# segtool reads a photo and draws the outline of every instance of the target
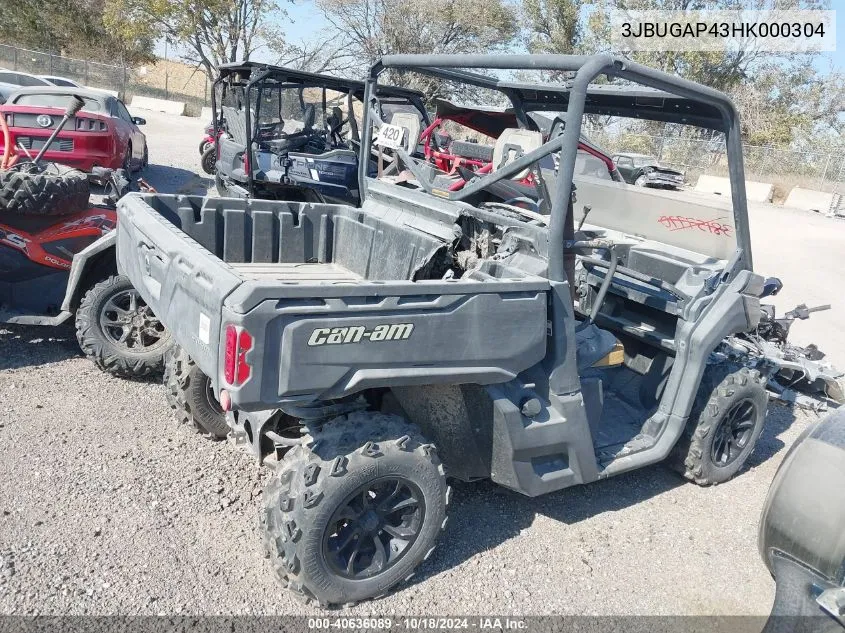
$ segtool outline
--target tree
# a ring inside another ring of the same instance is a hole
[[[523,0],[522,9],[527,31],[526,46],[532,53],[545,53],[572,54],[576,53],[582,40],[583,26],[580,16],[580,8],[583,3],[578,0]]]
[[[71,7],[64,0],[15,0],[4,4],[0,26],[0,41],[25,48],[100,62],[143,63],[153,60],[152,50],[155,38],[150,34],[133,34],[127,37],[109,31],[104,24],[103,15],[106,0],[76,0]]]
[[[348,41],[338,41],[332,32],[325,32],[301,41],[292,43],[285,41],[278,41],[269,45],[270,49],[274,51],[278,56],[275,64],[293,69],[316,73],[341,74],[347,74],[351,71],[360,69],[360,61],[352,51]]]
[[[493,52],[505,49],[513,40],[517,32],[517,14],[505,0],[317,0],[317,5],[332,28],[336,39],[357,61],[358,68],[362,70],[384,55],[403,53],[464,53]],[[442,89],[442,81],[414,73],[400,77],[394,73],[390,81],[432,94]]]
[[[840,138],[845,125],[839,115],[845,106],[845,88],[842,73],[831,72],[824,74],[818,70],[816,54],[777,54],[752,48],[718,51],[630,51],[613,49],[610,44],[610,9],[634,10],[693,11],[703,10],[829,8],[829,0],[668,0],[597,0],[585,11],[576,0],[523,0],[523,17],[528,29],[526,43],[530,52],[583,54],[607,52],[627,57],[642,64],[710,86],[728,93],[734,100],[740,113],[744,141],[754,144],[793,146],[818,142],[819,136]],[[663,124],[631,123],[631,128],[650,133],[663,133]],[[672,134],[710,136],[707,132],[688,128],[679,131],[673,127]]]
[[[273,19],[285,14],[276,0],[106,0],[105,23],[111,32],[125,36],[158,33],[185,50],[185,59],[202,67],[211,78],[220,64],[248,59],[271,40],[282,37],[282,32],[274,23]]]

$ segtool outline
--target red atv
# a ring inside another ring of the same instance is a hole
[[[201,166],[204,172],[211,175],[215,174],[217,157],[216,148],[217,146],[214,134],[214,123],[208,125],[204,131],[204,136],[199,146],[199,152],[201,156]],[[218,133],[218,138],[226,134],[222,127]]]
[[[107,199],[103,205],[89,203],[89,180],[87,174],[58,164],[41,162],[41,156],[67,122],[72,119],[82,105],[81,100],[73,100],[61,122],[36,156],[32,156],[24,149],[11,147],[8,127],[4,118],[0,117],[4,143],[0,164],[0,323],[58,325],[75,315],[77,337],[83,352],[102,369],[116,375],[131,377],[144,376],[162,371],[164,354],[173,346],[171,337],[125,276],[117,274],[115,251],[116,200],[129,189],[128,176],[124,170],[99,169],[95,175],[106,184]]]
[[[529,129],[520,129],[513,109],[480,108],[460,106],[443,99],[437,99],[434,120],[421,132],[420,139],[425,157],[440,170],[455,177],[447,189],[454,191],[462,189],[469,180],[495,170],[497,161],[514,160],[524,154],[532,142],[538,146],[563,132],[563,122],[561,118],[550,119],[538,113],[530,113],[531,122]],[[535,176],[530,170],[524,170],[517,179],[501,181],[492,186],[487,192],[505,203],[530,209],[535,207],[537,192]],[[612,160],[606,153],[582,136],[578,146],[576,173],[624,182]],[[447,130],[450,122],[494,140],[496,145],[453,139]],[[556,169],[553,156],[549,156],[541,167],[543,171]]]

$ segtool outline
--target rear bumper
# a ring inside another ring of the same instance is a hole
[[[116,169],[122,167],[122,161],[120,157],[115,157],[108,153],[100,152],[73,152],[47,151],[43,156],[43,160],[63,164],[88,173],[92,172],[95,166],[105,167],[112,169]]]
[[[87,172],[91,172],[95,166],[115,169],[122,166],[123,158],[119,153],[114,151],[115,140],[107,133],[93,133],[70,131],[63,131],[59,135],[49,150],[45,152],[42,158],[48,162],[54,162],[72,167]],[[31,140],[25,147],[32,147],[27,150],[33,157],[37,154],[41,146],[48,139],[50,130],[45,131],[26,128],[14,128],[10,128],[11,136],[11,142],[15,148],[15,154],[26,155],[17,145],[18,137],[25,137]],[[61,151],[55,144],[61,142],[66,143],[72,141],[72,148],[67,151]],[[0,135],[0,154],[3,150],[2,135]]]

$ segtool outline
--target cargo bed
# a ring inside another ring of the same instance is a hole
[[[159,195],[130,195],[121,200],[118,211],[118,264],[175,337],[219,389],[226,387],[235,406],[248,410],[271,409],[285,402],[337,398],[371,387],[452,382],[487,384],[507,381],[545,357],[548,281],[493,261],[484,261],[457,279],[444,274],[443,264],[449,237],[431,234],[416,213],[394,214],[389,222],[370,210],[337,205]],[[248,333],[253,345],[243,355],[251,373],[240,385],[224,381],[226,326]]]

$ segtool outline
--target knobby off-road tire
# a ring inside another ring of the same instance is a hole
[[[76,314],[77,339],[82,350],[100,369],[119,377],[136,378],[159,374],[163,371],[165,355],[174,345],[171,333],[158,320],[125,276],[115,275],[97,283],[84,295]]]
[[[87,176],[82,172],[62,165],[50,164],[41,173],[33,174],[15,170],[0,171],[0,211],[23,215],[60,216],[79,212],[88,208],[90,188]]]
[[[203,373],[183,348],[177,346],[166,358],[164,374],[164,383],[166,391],[166,399],[176,418],[179,422],[192,428],[197,432],[212,439],[224,439],[228,436],[229,428],[226,422],[225,414],[214,395],[209,377]]]
[[[216,168],[216,149],[214,145],[212,145],[204,151],[201,156],[201,166],[204,172],[211,175],[215,174]]]
[[[765,378],[757,371],[727,361],[706,368],[685,432],[670,456],[670,465],[686,478],[700,485],[711,485],[725,482],[739,472],[753,451],[764,425],[768,398],[765,388]]]
[[[434,447],[421,436],[417,427],[397,416],[368,412],[357,412],[328,421],[320,432],[305,438],[307,443],[288,450],[264,493],[265,506],[262,521],[264,541],[273,569],[284,585],[302,599],[324,606],[344,605],[384,595],[396,584],[411,577],[418,564],[428,558],[446,521],[446,509],[450,494],[443,468]]]

